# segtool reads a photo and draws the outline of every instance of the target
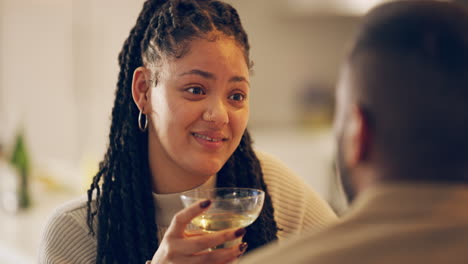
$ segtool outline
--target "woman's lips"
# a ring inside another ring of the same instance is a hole
[[[224,141],[225,143],[228,139],[221,134],[217,133],[201,133],[193,132],[192,135],[196,140],[198,142],[202,145],[209,148],[218,148],[222,146]]]

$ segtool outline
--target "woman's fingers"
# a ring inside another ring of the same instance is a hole
[[[199,252],[207,249],[208,248],[212,248],[219,245],[235,239],[241,238],[245,233],[245,229],[241,228],[240,229],[234,230],[219,231],[213,233],[196,236],[186,237],[188,238],[184,241],[185,249],[189,252]]]
[[[222,264],[229,263],[239,257],[246,251],[247,247],[247,243],[243,242],[234,246],[230,248],[222,249],[217,249],[212,251],[206,252],[202,252],[191,257],[190,259],[195,263],[199,263]]]
[[[211,204],[211,200],[206,200],[195,204],[182,210],[175,215],[158,249],[153,258],[153,262],[160,263],[198,263],[202,264],[207,263],[229,263],[241,255],[246,250],[246,243],[238,244],[230,248],[207,251],[208,247],[209,249],[232,240],[238,239],[240,240],[245,233],[245,229],[218,231],[213,233],[188,236],[185,233],[186,226],[196,217],[205,211]]]
[[[186,208],[180,211],[174,216],[170,225],[167,231],[166,236],[171,237],[175,237],[180,238],[184,237],[184,232],[186,227],[191,221],[194,218],[200,214],[208,208],[211,203],[210,199],[197,203],[195,203],[189,207]]]

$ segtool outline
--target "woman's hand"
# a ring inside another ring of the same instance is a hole
[[[185,229],[192,219],[200,214],[209,207],[211,201],[207,200],[196,204],[182,210],[175,215],[169,227],[162,240],[158,249],[152,259],[151,264],[217,264],[228,263],[238,258],[247,249],[247,243],[240,243],[230,248],[218,249],[211,251],[206,251],[206,249],[222,244],[228,241],[240,238],[245,234],[245,229],[229,230],[216,232],[208,234],[194,235],[189,235],[185,233]]]

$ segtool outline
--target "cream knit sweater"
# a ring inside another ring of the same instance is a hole
[[[321,230],[335,220],[336,216],[326,202],[321,198],[306,184],[280,161],[265,153],[257,152],[262,168],[266,184],[271,197],[275,212],[274,216],[279,228],[278,235],[279,241],[307,230]],[[66,204],[57,209],[50,219],[44,230],[38,254],[40,264],[76,264],[95,263],[97,247],[96,239],[88,234],[88,229],[86,221],[86,196]],[[158,202],[158,195],[154,195],[156,205]]]

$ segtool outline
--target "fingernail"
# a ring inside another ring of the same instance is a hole
[[[249,245],[245,242],[243,242],[243,243],[239,245],[239,252],[240,250],[243,254],[244,253],[248,246]]]
[[[246,232],[247,231],[243,228],[239,228],[241,229],[236,230],[234,234],[235,234],[236,237],[240,237],[244,235]]]
[[[207,208],[211,203],[211,201],[209,200],[207,200],[200,203],[200,208]]]

